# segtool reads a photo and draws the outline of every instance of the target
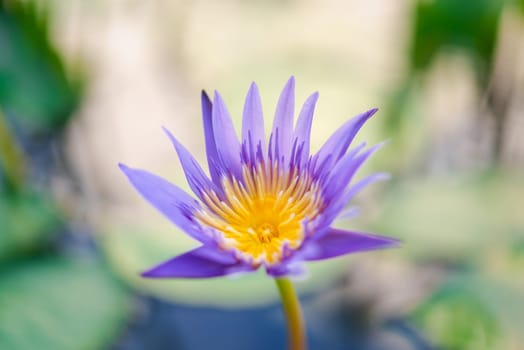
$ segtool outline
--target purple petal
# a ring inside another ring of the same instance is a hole
[[[143,273],[142,276],[153,278],[205,278],[222,276],[240,272],[253,271],[254,267],[236,259],[231,255],[219,252],[215,246],[202,246],[191,251],[178,256],[171,259]]]
[[[317,240],[311,241],[303,253],[303,258],[308,261],[321,260],[347,254],[386,248],[396,247],[400,245],[399,241],[393,238],[386,237],[364,233],[347,231],[331,228],[327,233]]]
[[[324,195],[327,201],[331,201],[333,198],[338,197],[342,194],[350,181],[358,170],[370,156],[380,148],[384,144],[379,144],[372,147],[362,154],[357,156],[352,152],[345,155],[330,171],[326,183],[324,191]]]
[[[198,196],[201,197],[202,192],[210,189],[220,194],[221,193],[220,188],[215,185],[206,175],[198,163],[186,148],[165,128],[163,128],[164,131],[168,136],[172,142],[176,150],[185,174],[189,184],[194,193]]]
[[[300,154],[300,158],[298,161],[299,164],[305,164],[309,156],[310,146],[310,138],[312,122],[315,107],[319,96],[318,92],[316,92],[308,97],[302,108],[298,118],[294,133],[293,139],[297,140],[297,146],[302,148]]]
[[[338,214],[337,219],[342,220],[352,219],[360,214],[360,209],[357,207],[353,206],[345,209]]]
[[[291,150],[293,131],[294,107],[294,98],[295,80],[293,75],[288,81],[282,91],[277,104],[272,130],[272,135],[277,138],[274,141],[275,150],[278,150],[279,156],[283,156],[284,158],[288,158]]]
[[[242,137],[242,143],[248,143],[251,139],[251,146],[253,154],[260,143],[262,149],[265,149],[265,136],[263,114],[260,96],[257,85],[253,82],[251,85],[245,100],[243,114]]]
[[[316,164],[324,164],[324,169],[316,169],[322,172],[328,171],[345,153],[357,133],[363,125],[378,109],[375,108],[358,115],[347,122],[342,126],[328,139],[314,157],[318,159]],[[331,159],[325,164],[324,160],[325,160],[331,155]]]
[[[281,264],[267,267],[266,270],[267,274],[274,277],[290,276],[299,277],[303,276],[308,273],[302,261],[297,263],[293,262],[288,264]]]
[[[118,164],[120,168],[128,178],[131,183],[142,196],[146,200],[181,229],[194,238],[202,242],[208,239],[203,233],[199,225],[192,220],[193,213],[199,206],[198,202],[184,191],[160,177],[143,170],[130,168],[122,164]]]
[[[240,160],[241,150],[239,142],[229,113],[223,100],[219,93],[215,91],[214,101],[212,110],[213,128],[214,136],[216,143],[218,156],[224,168],[224,171],[233,173],[237,178],[241,179],[241,164]]]
[[[341,215],[347,205],[360,190],[374,182],[389,179],[389,175],[384,173],[376,173],[364,178],[344,191],[336,198],[331,198],[332,202],[326,207],[322,214],[317,217],[314,227],[324,227],[328,226]],[[316,232],[314,236],[318,236]]]
[[[202,111],[204,132],[205,140],[205,145],[210,175],[212,180],[216,185],[220,186],[220,178],[219,173],[217,169],[218,161],[218,155],[215,140],[213,129],[212,118],[212,104],[208,96],[205,91],[202,91],[201,98]]]
[[[367,176],[356,183],[349,188],[345,196],[346,197],[346,201],[345,203],[350,200],[364,188],[375,182],[388,180],[390,177],[390,175],[386,173],[376,173],[371,175]]]

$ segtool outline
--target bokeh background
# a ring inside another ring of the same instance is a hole
[[[381,110],[363,129],[358,139],[375,143],[388,138],[389,142],[360,173],[384,170],[392,173],[392,180],[367,188],[354,203],[362,209],[359,217],[340,220],[338,226],[384,234],[404,240],[401,248],[310,264],[310,276],[297,283],[305,309],[311,349],[412,350],[421,349],[524,350],[524,11],[524,1],[480,0],[368,0],[197,0],[91,0],[0,0],[0,350],[117,349],[282,349],[285,344],[284,323],[273,282],[262,274],[202,281],[155,281],[139,279],[138,272],[196,245],[138,197],[116,166],[120,162],[154,171],[187,189],[177,157],[160,128],[166,125],[201,161],[205,160],[199,97],[201,89],[221,91],[239,127],[243,100],[251,80],[259,83],[268,129],[280,90],[291,74],[297,78],[297,105],[315,90],[321,92],[313,127],[313,148],[318,148],[333,130],[351,116],[375,106]]]

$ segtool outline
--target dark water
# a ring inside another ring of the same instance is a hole
[[[285,325],[281,309],[279,304],[263,307],[235,310],[227,310],[208,307],[197,307],[167,303],[155,299],[145,298],[141,302],[147,311],[129,326],[119,341],[111,350],[155,350],[174,349],[187,350],[218,349],[239,350],[286,349]],[[351,317],[345,309],[320,313],[308,305],[311,297],[303,301],[308,322],[308,341],[310,350],[323,349],[340,350],[344,349],[361,350],[428,350],[433,349],[417,331],[404,320],[399,319],[386,321],[372,326],[361,320]]]

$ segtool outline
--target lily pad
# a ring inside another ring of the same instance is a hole
[[[99,349],[109,344],[121,326],[129,310],[129,300],[121,287],[100,264],[56,259],[37,260],[10,266],[0,273],[0,338],[0,349],[21,350],[30,350],[37,349],[44,350]]]
[[[487,349],[507,349],[508,339],[516,339],[521,336],[519,327],[524,321],[524,306],[521,301],[522,286],[512,285],[475,272],[463,272],[451,276],[425,303],[421,305],[415,313],[415,318],[423,327],[428,334],[438,345],[448,349],[473,349],[478,350]]]
[[[56,233],[61,221],[58,213],[50,198],[43,193],[26,190],[15,194],[0,193],[0,262],[4,261],[24,253],[34,250],[48,242]]]

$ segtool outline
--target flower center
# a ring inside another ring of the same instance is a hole
[[[224,249],[234,249],[239,256],[258,264],[264,263],[269,265],[278,263],[282,258],[285,245],[292,249],[297,249],[304,239],[303,220],[315,218],[322,209],[321,192],[318,185],[307,172],[301,172],[296,169],[285,171],[279,169],[278,165],[260,163],[255,167],[243,166],[243,176],[242,180],[226,177],[222,178],[222,187],[225,198],[221,198],[212,191],[204,192],[203,197],[204,206],[195,215],[201,224],[212,227],[222,235]]]
[[[262,243],[270,243],[273,237],[278,239],[279,234],[278,230],[275,227],[275,226],[269,223],[263,223],[263,224],[257,227],[256,231],[258,240]]]

